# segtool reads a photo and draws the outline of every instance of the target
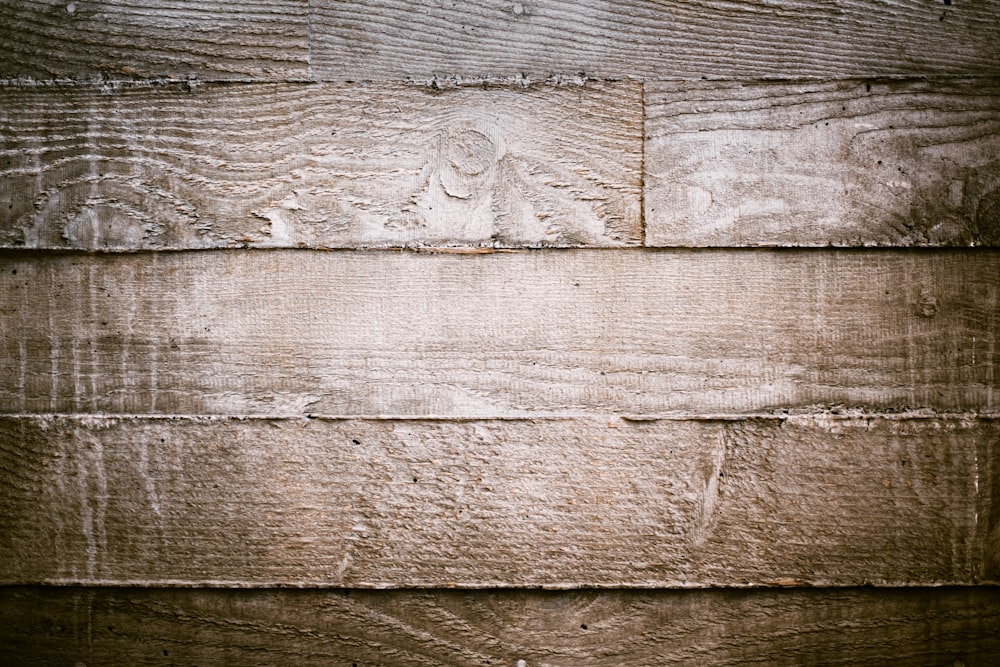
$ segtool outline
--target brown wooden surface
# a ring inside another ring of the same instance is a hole
[[[313,252],[278,250],[122,255],[8,253],[0,259],[0,412],[115,413],[482,417],[574,414],[703,415],[844,406],[880,410],[995,411],[999,255],[995,252],[679,251],[591,250],[535,251],[468,256],[406,252]]]
[[[0,583],[59,583],[212,586],[502,587],[828,585],[970,583],[998,578],[985,546],[995,544],[997,528],[981,510],[995,505],[995,460],[1000,421],[972,419],[803,417],[720,421],[489,420],[485,421],[283,420],[26,417],[0,421],[0,462],[4,501],[0,516]]]
[[[417,4],[403,0],[372,0],[362,3],[318,0],[311,4],[311,61],[315,76],[334,79],[394,79],[457,75],[542,77],[582,72],[598,76],[629,76],[647,79],[760,78],[925,75],[1000,75],[1000,28],[997,1],[947,3],[897,0],[875,4],[858,0],[778,2],[768,3],[746,0],[689,3],[675,0],[533,0],[525,3],[494,0],[472,3],[431,0]]]
[[[307,0],[274,0],[233,3],[216,0],[95,0],[0,0],[0,77],[31,77],[44,79],[74,77],[90,78],[97,76],[112,79],[154,77],[228,79],[238,78],[299,79],[308,77],[309,38]]]
[[[639,84],[590,82],[576,84],[520,87],[459,87],[444,91],[415,86],[275,84],[123,85],[109,89],[96,86],[13,86],[1,89],[0,132],[4,137],[0,192],[10,202],[0,219],[0,246],[116,250],[242,246],[292,247],[438,245],[535,246],[628,245],[642,242],[640,206],[642,104]]]
[[[348,667],[431,665],[577,666],[746,665],[887,665],[992,667],[1000,657],[1000,590],[993,588],[701,591],[413,591],[189,590],[0,588],[0,657],[6,664],[57,665],[171,665],[332,665]]]
[[[853,245],[1000,245],[1000,88],[997,81],[854,81],[766,84],[707,82],[646,84],[645,217],[648,245],[695,246],[787,245],[800,246]]]

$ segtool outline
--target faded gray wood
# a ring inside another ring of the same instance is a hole
[[[642,110],[639,84],[587,82],[577,84],[519,87],[458,87],[446,90],[414,86],[272,84],[164,85],[7,87],[1,114],[0,194],[11,202],[0,221],[0,245],[11,247],[118,250],[242,246],[289,247],[397,246],[410,244],[512,246],[634,245],[641,242],[640,191]]]
[[[881,410],[995,411],[1000,254],[994,251],[917,253],[897,251],[646,251],[630,250],[541,251],[466,255],[384,252],[306,252],[291,250],[116,255],[8,253],[0,258],[0,412],[417,416],[479,417],[582,414],[696,415],[844,406]]]
[[[996,505],[994,470],[980,463],[995,459],[1000,421],[968,419],[802,417],[726,421],[514,420],[459,421],[187,418],[6,417],[0,423],[0,463],[3,505],[0,509],[0,583],[220,586],[495,587],[830,585],[971,583],[998,579],[993,563],[984,561],[983,546],[995,542],[997,529],[979,509]]]
[[[645,219],[648,245],[689,246],[791,245],[800,246],[851,245],[1000,245],[1000,87],[996,80],[883,82],[843,81],[824,83],[763,84],[699,82],[646,85]]]
[[[1000,7],[995,0],[950,3],[897,0],[874,4],[857,0],[778,2],[712,0],[696,3],[667,0],[535,0],[520,2],[501,0],[467,3],[432,0],[415,5],[404,0],[371,0],[363,3],[317,0],[310,5],[313,74],[333,79],[390,79],[457,75],[545,77],[553,73],[664,79],[687,78],[778,78],[921,75],[1000,75],[1000,24],[995,20]]]
[[[211,79],[255,78],[280,79],[308,77],[309,38],[307,0],[254,0],[235,3],[212,0],[0,0],[0,44],[0,77],[29,77],[45,79],[73,77],[133,78],[154,77],[185,78],[192,76]]]
[[[1000,651],[1000,590],[991,588],[705,591],[432,591],[173,590],[0,588],[0,656],[9,664],[56,665],[197,665],[205,667],[241,664],[296,665],[518,665],[640,666],[772,664],[993,666]]]

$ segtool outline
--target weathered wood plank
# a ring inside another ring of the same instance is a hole
[[[65,78],[99,76],[112,79],[154,77],[185,78],[193,76],[211,79],[255,78],[280,79],[308,77],[309,34],[307,0],[253,0],[236,3],[214,0],[98,0],[94,1],[0,0],[0,44],[0,77]]]
[[[573,419],[456,421],[188,418],[7,417],[0,421],[0,465],[4,503],[0,511],[0,583],[384,587],[820,585],[969,583],[997,578],[982,562],[991,526],[977,523],[977,509],[997,500],[981,496],[995,488],[978,463],[994,456],[1000,421],[971,419],[802,417],[731,420],[614,421]]]
[[[321,0],[311,3],[313,73],[331,79],[428,77],[439,75],[544,77],[553,73],[650,78],[775,78],[919,75],[1000,75],[1000,27],[995,18],[1000,7],[995,0],[975,3],[933,3],[914,0],[893,0],[875,5],[858,0],[775,2],[713,0],[694,4],[672,0],[546,0],[461,3],[432,0],[415,5],[403,0],[372,0],[361,3]]]
[[[582,666],[741,665],[861,664],[993,666],[1000,653],[1000,590],[993,588],[701,591],[431,591],[175,590],[0,588],[0,656],[9,664],[56,665],[211,665],[256,664],[281,665],[578,665]]]
[[[797,245],[1000,245],[1000,81],[840,82],[787,84],[683,83],[646,84],[645,218],[648,244],[682,246]]]
[[[588,83],[519,87],[457,87],[446,91],[416,86],[234,84],[100,87],[58,86],[6,87],[0,115],[0,193],[11,202],[0,223],[0,244],[7,247],[100,249],[104,250],[241,246],[296,247],[399,246],[409,244],[515,246],[635,245],[641,242],[640,188],[642,149],[642,96],[638,83]]]
[[[108,412],[132,414],[294,414],[477,417],[582,414],[697,415],[844,406],[880,410],[993,411],[996,407],[1000,255],[993,251],[695,251],[639,251],[630,249],[501,253],[471,256],[406,252],[314,253],[290,250],[117,255],[42,255],[11,252],[0,258],[0,412]]]

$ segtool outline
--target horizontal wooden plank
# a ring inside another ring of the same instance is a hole
[[[979,509],[996,504],[992,466],[1000,421],[968,419],[838,418],[813,416],[729,421],[707,420],[612,421],[575,419],[461,421],[187,418],[6,417],[0,423],[0,462],[4,502],[0,512],[0,583],[220,586],[494,587],[836,585],[969,583],[998,578],[982,549],[997,533]]]
[[[881,82],[843,81],[828,83],[773,84],[699,83],[646,84],[645,219],[648,245],[689,246],[793,245],[810,246],[842,245],[935,246],[1000,245],[1000,81]]]
[[[502,246],[614,246],[640,243],[643,235],[640,211],[642,96],[638,83],[590,83],[519,87],[458,87],[444,91],[415,86],[252,84],[93,87],[6,87],[0,127],[5,140],[0,157],[0,192],[11,201],[0,225],[0,244],[7,247],[119,250],[240,246],[305,247],[400,246],[410,244]]]
[[[553,73],[664,79],[685,78],[776,78],[921,75],[1000,75],[1000,27],[995,18],[1000,7],[995,0],[975,3],[936,3],[900,0],[876,4],[855,0],[766,3],[750,0],[714,0],[692,3],[669,0],[535,0],[526,3],[495,0],[473,3],[426,1],[417,6],[403,0],[371,0],[361,3],[320,0],[310,3],[313,72],[316,76],[335,79],[429,77],[437,75],[545,77]]]
[[[463,255],[387,252],[312,252],[259,251],[110,255],[8,253],[0,258],[0,411],[10,413],[220,414],[479,417],[582,414],[699,415],[845,406],[879,410],[995,411],[996,405],[1000,256],[996,251],[679,251],[579,250]]]
[[[309,38],[307,0],[255,0],[237,3],[214,0],[144,0],[124,2],[120,0],[73,1],[59,0],[0,0],[0,13],[5,18],[0,26],[0,77],[65,78],[98,76],[113,79],[151,77],[185,78],[192,76],[213,79],[254,78],[279,79],[308,77]]]
[[[337,665],[358,667],[372,665],[571,665],[590,666],[800,664],[991,665],[1000,653],[1000,589],[984,588],[710,591],[422,591],[178,590],[0,588],[0,657],[10,664],[54,665],[99,664],[223,666],[237,664]]]

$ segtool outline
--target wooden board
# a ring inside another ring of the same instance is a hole
[[[0,110],[0,132],[4,137],[0,167],[0,193],[11,202],[0,222],[0,244],[10,247],[118,250],[244,246],[287,247],[334,247],[424,245],[547,246],[635,245],[643,238],[640,207],[642,104],[639,84],[590,82],[554,86],[458,87],[442,91],[430,87],[290,84],[121,86],[107,90],[96,86],[14,87],[4,88],[5,103]]]
[[[580,414],[703,415],[842,407],[888,410],[995,411],[1000,254],[993,252],[567,250],[467,255],[384,252],[312,252],[277,250],[123,255],[10,253],[0,258],[0,406],[1,412],[391,416],[481,417]]]
[[[374,665],[551,666],[774,665],[954,665],[991,667],[1000,653],[1000,590],[988,588],[708,591],[328,591],[268,590],[264,591],[0,588],[0,656],[9,664],[56,665],[196,665],[204,667],[245,664],[364,667]]]
[[[645,219],[649,246],[835,245],[943,246],[1000,245],[1000,86],[994,81],[886,82],[841,81],[830,83],[773,84],[701,83],[646,85]]]
[[[235,3],[212,0],[141,0],[137,1],[107,0],[0,0],[0,44],[0,77],[65,78],[69,77],[118,79],[152,77],[225,79],[248,78],[281,79],[308,77],[309,36],[307,0],[257,0]]]
[[[1000,424],[995,420],[803,417],[718,421],[489,420],[466,421],[180,418],[7,417],[0,424],[0,461],[4,502],[0,512],[0,583],[214,586],[494,587],[838,585],[971,583],[999,578],[983,551],[1000,532],[983,509],[998,506],[992,475]]]
[[[362,3],[319,0],[311,3],[312,61],[314,75],[332,79],[394,79],[442,76],[526,76],[537,79],[556,73],[665,79],[688,78],[778,78],[922,75],[1000,75],[1000,26],[995,19],[1000,8],[996,1],[941,3],[900,0],[875,4],[856,0],[767,3],[745,0],[690,3],[670,0],[535,0],[520,2],[498,0],[470,3],[429,0],[416,6],[403,0],[373,0]]]

